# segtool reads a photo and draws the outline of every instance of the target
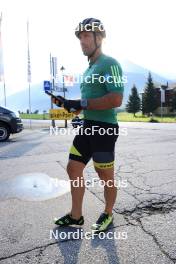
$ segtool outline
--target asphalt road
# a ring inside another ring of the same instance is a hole
[[[81,229],[71,228],[54,229],[53,218],[64,214],[70,210],[71,196],[68,190],[63,194],[52,196],[52,185],[49,179],[67,180],[66,167],[69,148],[75,135],[60,135],[50,135],[45,122],[43,128],[34,125],[32,130],[26,128],[22,133],[12,136],[6,143],[0,143],[0,263],[4,264],[19,263],[54,263],[90,263],[149,264],[167,264],[176,263],[176,138],[176,124],[121,123],[120,122],[121,134],[116,145],[115,175],[118,185],[118,195],[114,209],[114,223],[104,237],[94,237],[90,235],[86,236],[90,229],[91,224],[95,222],[104,207],[103,187],[99,186],[97,176],[94,171],[92,162],[89,163],[85,171],[85,179],[97,183],[93,186],[87,185],[84,201],[84,210],[85,224]],[[39,195],[37,200],[27,195],[29,190],[25,189],[30,182],[22,186],[20,180],[26,177],[31,180],[35,178],[39,182],[33,183],[31,193]],[[50,187],[49,195],[46,199],[46,193]],[[79,232],[79,237],[72,236]],[[24,191],[22,196],[19,191]],[[108,238],[107,234],[112,234]]]

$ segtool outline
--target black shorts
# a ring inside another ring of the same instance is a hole
[[[102,169],[112,168],[114,165],[114,156],[115,143],[118,137],[119,132],[119,128],[118,124],[112,124],[103,122],[88,120],[84,120],[83,127],[80,127],[79,132],[75,137],[73,141],[73,144],[70,150],[69,159],[78,161],[82,162],[86,165],[92,157],[95,167]]]

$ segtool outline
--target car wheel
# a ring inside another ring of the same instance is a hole
[[[10,135],[10,131],[8,126],[6,124],[0,123],[0,142],[4,141],[8,139]]]

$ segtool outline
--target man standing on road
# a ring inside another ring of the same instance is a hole
[[[97,220],[95,224],[92,225],[92,229],[98,231],[105,231],[113,221],[113,216],[112,211],[116,199],[117,189],[114,183],[114,153],[115,143],[118,137],[118,131],[119,127],[117,121],[115,108],[121,106],[123,97],[122,69],[119,63],[113,58],[102,53],[102,42],[106,35],[103,25],[100,20],[93,18],[87,18],[80,23],[76,29],[75,33],[79,40],[84,55],[88,57],[89,65],[83,76],[83,80],[80,87],[81,91],[81,100],[67,100],[58,95],[58,100],[52,99],[57,106],[62,106],[70,112],[83,111],[84,116],[83,133],[75,136],[69,155],[69,161],[67,167],[67,172],[71,181],[72,208],[70,212],[60,218],[55,220],[55,224],[60,226],[79,225],[84,225],[84,218],[82,214],[82,208],[83,198],[86,187],[79,183],[79,187],[74,187],[73,180],[83,181],[83,170],[91,158],[93,159],[94,167],[99,177],[104,183],[104,190],[105,206],[104,211]]]

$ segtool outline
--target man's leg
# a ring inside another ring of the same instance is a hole
[[[73,143],[72,148],[71,146],[69,157],[69,161],[67,165],[67,172],[69,176],[70,180],[71,191],[72,199],[72,207],[70,213],[68,213],[64,216],[60,218],[55,220],[55,224],[59,225],[60,226],[67,226],[75,224],[78,225],[83,225],[84,223],[84,218],[82,215],[82,208],[83,198],[85,190],[85,186],[83,176],[83,171],[86,165],[90,159],[90,155],[88,151],[88,146],[86,145],[86,141],[87,140],[82,137],[77,135],[74,140]]]
[[[112,210],[116,200],[117,194],[117,187],[115,186],[114,179],[114,167],[106,169],[102,169],[95,167],[95,169],[98,174],[100,179],[103,180],[105,185],[104,190],[105,206],[105,210],[103,211],[107,213],[110,215],[112,215]]]
[[[83,171],[85,167],[85,164],[79,161],[73,160],[70,159],[67,166],[67,172],[69,176],[71,185],[72,204],[71,214],[74,219],[79,219],[82,214],[82,208],[83,198],[85,190],[85,188],[83,176]],[[76,181],[76,182],[73,181],[77,180]]]

